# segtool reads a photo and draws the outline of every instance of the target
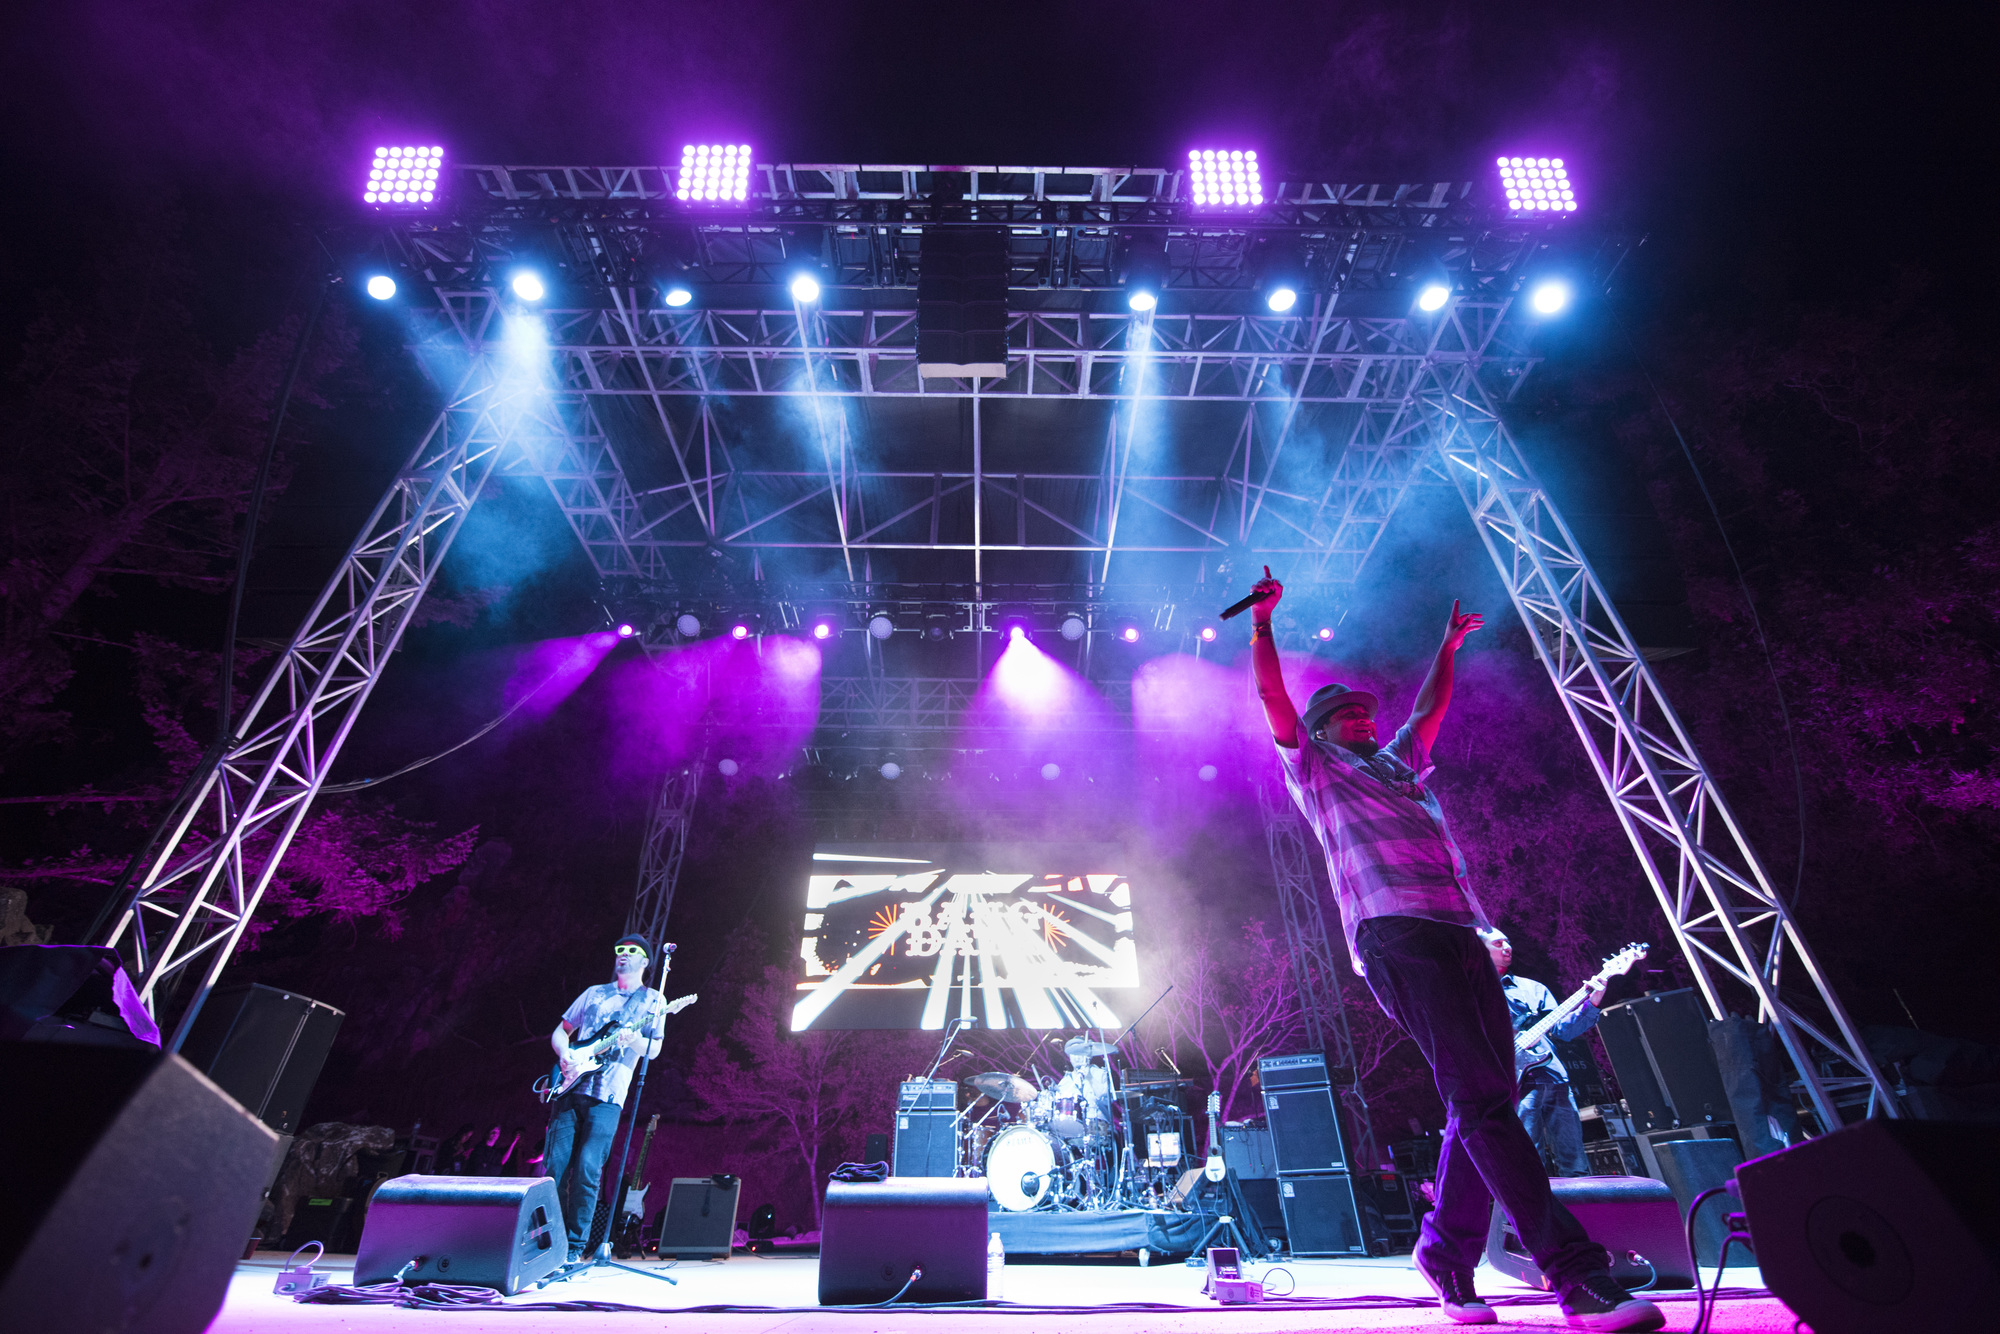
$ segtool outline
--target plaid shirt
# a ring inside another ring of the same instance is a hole
[[[1314,830],[1327,857],[1329,876],[1357,973],[1363,971],[1354,943],[1360,922],[1376,916],[1409,916],[1483,928],[1489,924],[1468,882],[1463,856],[1450,834],[1438,798],[1423,782],[1434,767],[1428,750],[1407,722],[1389,743],[1370,757],[1301,734],[1298,748],[1277,747],[1287,788]]]

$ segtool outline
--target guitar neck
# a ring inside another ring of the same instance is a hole
[[[1601,974],[1589,980],[1548,1014],[1527,1030],[1523,1030],[1516,1045],[1523,1048],[1537,1044],[1555,1027],[1566,1019],[1584,1004],[1591,993],[1606,984],[1608,978]]]

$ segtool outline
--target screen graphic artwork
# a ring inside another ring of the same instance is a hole
[[[938,1029],[961,1017],[983,1028],[1073,1029],[1122,1027],[1141,983],[1133,930],[1133,885],[1122,867],[1126,856],[1116,847],[824,845],[814,853],[801,945],[802,971],[792,1030],[873,1028]]]

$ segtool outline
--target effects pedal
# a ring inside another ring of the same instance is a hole
[[[293,1253],[279,1273],[273,1289],[275,1295],[298,1297],[317,1288],[327,1286],[332,1279],[329,1273],[315,1269],[313,1265],[325,1252],[319,1242],[312,1242]],[[319,1248],[313,1256],[301,1263],[298,1256],[309,1247]]]
[[[1204,1291],[1221,1305],[1260,1304],[1264,1296],[1262,1282],[1242,1277],[1238,1249],[1231,1247],[1213,1247],[1208,1250],[1208,1275]]]

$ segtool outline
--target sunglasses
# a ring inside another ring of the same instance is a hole
[[[645,951],[636,945],[619,945],[614,947],[614,956],[646,957]]]

